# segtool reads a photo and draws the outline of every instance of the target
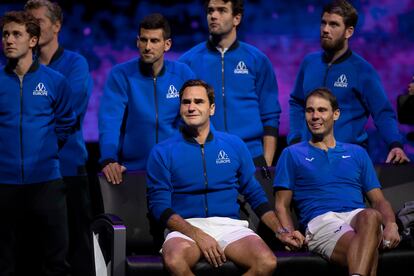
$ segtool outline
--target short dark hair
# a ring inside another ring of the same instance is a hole
[[[313,90],[306,96],[305,103],[306,104],[309,98],[313,96],[319,97],[328,101],[329,101],[333,111],[339,110],[339,105],[336,96],[332,93],[330,89],[325,87],[320,87]]]
[[[215,96],[213,87],[204,81],[199,79],[192,79],[194,80],[189,80],[184,83],[181,88],[179,94],[180,101],[181,101],[184,91],[186,88],[191,87],[200,86],[205,88],[209,102],[210,106],[211,105],[215,103]]]
[[[357,24],[358,18],[358,13],[357,11],[348,1],[344,0],[336,0],[324,6],[323,9],[322,16],[324,12],[332,14],[333,13],[343,17],[344,23],[346,27],[354,27],[354,29]]]
[[[48,12],[47,17],[52,21],[50,22],[56,23],[57,21],[61,23],[63,22],[63,15],[61,7],[56,2],[52,2],[48,0],[30,0],[25,4],[24,8],[26,11],[43,7],[46,7]]]
[[[40,36],[41,31],[39,22],[36,18],[26,11],[11,11],[6,13],[5,13],[3,17],[1,19],[1,29],[3,32],[4,25],[8,24],[13,22],[18,24],[25,25],[27,33],[31,36],[29,37],[35,37],[39,38]]]
[[[231,2],[232,4],[232,12],[233,16],[238,15],[238,14],[243,15],[244,11],[244,5],[243,0],[223,0],[224,3]],[[209,4],[211,0],[206,0],[204,3],[205,10],[207,11],[208,5]]]
[[[139,34],[142,28],[143,29],[151,30],[158,29],[162,29],[163,31],[163,35],[164,39],[170,39],[171,37],[171,29],[168,21],[162,14],[158,13],[154,13],[148,15],[143,18],[139,25]]]

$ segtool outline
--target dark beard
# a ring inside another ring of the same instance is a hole
[[[337,40],[332,43],[323,43],[325,42],[321,39],[320,43],[323,50],[329,54],[334,54],[339,51],[343,49],[345,46],[345,39],[346,38],[342,37],[341,38]]]

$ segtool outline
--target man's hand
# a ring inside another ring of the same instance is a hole
[[[122,173],[126,171],[126,167],[121,165],[116,162],[112,162],[114,163],[110,163],[105,166],[102,171],[106,178],[109,183],[116,184],[120,184],[122,181]]]
[[[291,250],[299,250],[303,246],[305,242],[305,237],[298,231],[296,230],[292,232],[288,231],[281,231],[276,233],[276,237],[284,244],[286,245],[286,249],[290,251]]]
[[[196,231],[194,239],[196,243],[199,247],[202,253],[209,263],[215,267],[221,266],[225,261],[226,263],[226,258],[224,252],[219,245],[216,240],[206,233],[200,229],[197,228]]]
[[[390,249],[394,248],[398,245],[400,241],[400,237],[398,231],[398,227],[396,223],[394,221],[393,223],[389,223],[386,225],[385,226],[383,232],[383,248],[386,249]]]
[[[395,147],[389,153],[386,160],[386,163],[401,164],[401,163],[410,162],[410,160],[405,153],[401,148]]]

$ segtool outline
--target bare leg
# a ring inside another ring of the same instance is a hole
[[[260,237],[251,235],[243,238],[228,245],[225,249],[225,255],[231,260],[235,263],[239,265],[248,269],[248,271],[243,275],[272,275],[276,267],[276,257],[270,249]]]
[[[173,275],[194,275],[191,269],[198,261],[200,259],[201,255],[200,249],[198,247],[195,242],[188,240],[180,238],[172,238],[164,243],[162,251],[164,263],[169,272]]]
[[[380,224],[381,226],[381,214],[373,209],[365,209],[356,215],[350,224],[354,228],[354,232],[351,231],[344,234],[338,241],[331,257],[331,260],[342,265],[347,265],[350,273],[357,273],[363,275],[369,275],[372,271],[376,271],[377,260],[378,256],[377,252],[381,237]]]

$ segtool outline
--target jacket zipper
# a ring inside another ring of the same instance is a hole
[[[224,124],[224,128],[226,132],[228,132],[227,123],[226,105],[225,92],[225,79],[224,62],[224,57],[225,53],[223,50],[221,53],[222,75],[222,90],[223,108]]]
[[[21,169],[22,183],[24,183],[24,163],[23,144],[23,133],[22,135],[23,127],[22,128],[23,121],[22,123],[23,117],[23,77],[19,77],[20,83],[20,127],[19,125],[20,133],[20,141],[21,165]]]
[[[207,218],[208,216],[208,202],[207,198],[208,186],[208,182],[206,166],[205,153],[204,148],[204,144],[201,144],[200,147],[201,147],[201,151],[203,162],[203,174],[204,178],[205,192],[204,194],[205,198],[205,204],[204,206],[205,210],[205,214]]]
[[[159,121],[158,106],[157,99],[156,86],[157,78],[155,77],[153,77],[154,94],[155,112],[155,116],[156,124],[155,128],[156,136],[156,144],[158,144],[158,137]]]
[[[325,72],[323,84],[323,86],[325,86],[326,88],[327,84],[326,86],[327,76],[332,64],[328,64],[326,69]]]

